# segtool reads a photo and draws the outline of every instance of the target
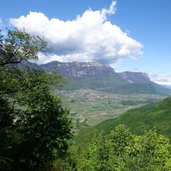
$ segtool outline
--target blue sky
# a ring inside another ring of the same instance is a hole
[[[72,61],[78,60],[93,61],[107,63],[114,67],[117,72],[126,70],[148,72],[152,80],[153,80],[161,84],[171,85],[171,69],[170,65],[171,61],[171,9],[171,0],[144,0],[140,1],[136,0],[117,0],[116,3],[110,11],[112,0],[88,0],[84,1],[76,0],[21,0],[1,0],[0,13],[0,17],[3,28],[9,25],[13,25],[18,28],[27,27],[25,30],[32,34],[38,34],[46,39],[50,45],[54,47],[54,52],[50,55],[49,60]],[[47,62],[46,57],[40,54],[41,62]],[[105,14],[102,14],[103,9],[105,9]],[[57,19],[53,23],[52,18]],[[32,10],[32,14],[28,13]],[[22,15],[25,19],[21,18]],[[47,22],[47,28],[45,25]],[[79,14],[80,18],[77,17]]]

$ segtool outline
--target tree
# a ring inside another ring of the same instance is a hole
[[[169,165],[167,164],[170,159],[171,159],[170,148],[169,139],[162,135],[157,135],[156,131],[154,131],[150,130],[143,135],[141,136],[134,136],[134,137],[127,151],[128,155],[126,164],[129,169],[136,170],[142,170],[142,171],[146,170],[157,171],[165,170],[169,170],[171,169]]]
[[[30,35],[24,32],[15,30],[13,31],[9,31],[7,37],[0,36],[0,80],[0,125],[0,170],[16,170],[21,171],[26,170],[47,170],[46,166],[48,167],[51,162],[57,158],[62,157],[66,154],[68,146],[67,140],[71,137],[71,120],[68,118],[69,110],[63,109],[61,101],[59,97],[54,95],[53,91],[51,89],[51,85],[61,81],[61,77],[56,73],[48,74],[41,71],[34,71],[28,68],[25,71],[15,66],[23,61],[31,60],[36,60],[38,51],[46,51],[46,43],[38,37]]]
[[[15,64],[19,63],[24,60],[30,60],[28,59],[37,60],[38,58],[37,53],[40,52],[40,51],[45,53],[48,49],[47,48],[47,43],[37,36],[32,36],[25,32],[24,32],[17,30],[12,30],[14,31],[9,30],[7,36],[0,34],[0,66],[4,66],[10,64]]]
[[[38,60],[38,55],[37,57],[38,52],[44,52],[44,53],[48,50],[47,47],[47,43],[37,36],[31,36],[27,33],[16,30],[13,31],[9,30],[7,36],[0,34],[0,81],[1,79],[0,86],[0,94],[8,94],[18,92],[22,87],[23,89],[22,84],[24,77],[23,73],[20,68],[12,67],[8,67],[10,66],[14,66],[14,64],[19,64],[23,61],[34,60]]]
[[[170,147],[169,140],[165,137],[156,133],[156,131],[147,131],[144,135],[138,136],[131,133],[130,130],[123,125],[119,125],[112,131],[108,134],[101,133],[96,135],[95,138],[81,150],[79,148],[77,155],[74,156],[77,162],[78,171],[90,170],[91,171],[114,171],[112,170],[121,171],[123,170],[126,171],[158,171],[164,170],[169,171],[171,168],[170,162],[171,160]]]

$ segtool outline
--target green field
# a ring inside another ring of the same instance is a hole
[[[79,128],[78,127],[84,124],[91,126],[97,125],[99,123],[105,120],[114,118],[119,115],[131,109],[139,107],[147,104],[156,102],[162,100],[166,96],[147,94],[126,95],[122,95],[96,91],[88,89],[80,89],[82,90],[70,91],[62,91],[56,90],[58,95],[62,97],[63,105],[68,108],[70,109],[70,113],[73,119],[74,119],[75,127]]]

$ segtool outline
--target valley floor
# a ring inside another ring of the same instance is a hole
[[[57,94],[62,97],[63,105],[68,108],[70,109],[71,116],[74,120],[75,124],[75,128],[79,128],[81,126],[86,125],[93,126],[105,120],[113,118],[129,110],[130,109],[136,108],[147,104],[157,102],[165,98],[166,96],[150,94],[141,94],[125,95],[115,94],[97,91],[89,89],[79,89],[81,90],[72,91],[56,90]]]

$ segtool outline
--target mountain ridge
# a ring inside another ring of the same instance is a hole
[[[65,76],[74,77],[94,76],[115,76],[117,75],[131,83],[138,83],[147,82],[151,81],[147,73],[141,72],[126,71],[120,72],[115,72],[115,71],[111,66],[107,64],[103,64],[95,62],[76,62],[78,61],[70,62],[63,62],[53,61],[43,64],[38,64],[30,62],[25,62],[25,61],[18,65],[24,68],[27,66],[37,70],[43,70],[47,72],[50,72],[55,71]],[[139,78],[137,82],[137,77],[139,77]],[[139,79],[142,79],[141,82]]]
[[[171,94],[171,90],[169,90],[151,81],[147,73],[139,72],[134,72],[128,71],[117,73],[113,68],[106,64],[102,64],[93,62],[63,62],[53,61],[48,63],[39,65],[35,63],[32,63],[28,62],[28,64],[24,63],[21,64],[22,67],[26,67],[26,65],[27,65],[34,69],[38,70],[42,70],[46,72],[53,72],[53,71],[57,72],[62,75],[68,80],[67,84],[62,87],[66,90],[75,90],[85,88],[114,93],[121,94],[135,94],[139,93],[150,94],[162,94],[167,95]]]
[[[58,72],[65,76],[74,77],[94,76],[111,76],[115,75],[115,73],[114,69],[109,66],[109,65],[92,62],[67,62],[63,63],[61,62],[53,61],[48,63],[40,65],[44,70],[49,72],[54,71]]]
[[[147,73],[141,72],[123,71],[125,72],[115,72],[115,71],[110,65],[106,64],[102,64],[95,62],[63,62],[53,61],[48,63],[40,65],[44,70],[49,72],[54,71],[56,71],[67,76],[79,77],[86,76],[115,76],[116,74],[118,75],[125,80],[129,81],[135,83],[133,82],[139,83],[151,81]],[[141,81],[137,81],[136,77],[140,77]],[[65,69],[65,71],[63,70],[61,69]]]
[[[150,82],[151,81],[147,73],[141,72],[137,72],[126,71],[118,73],[122,78],[127,80],[127,81],[131,83],[136,83],[134,82],[139,83]]]

